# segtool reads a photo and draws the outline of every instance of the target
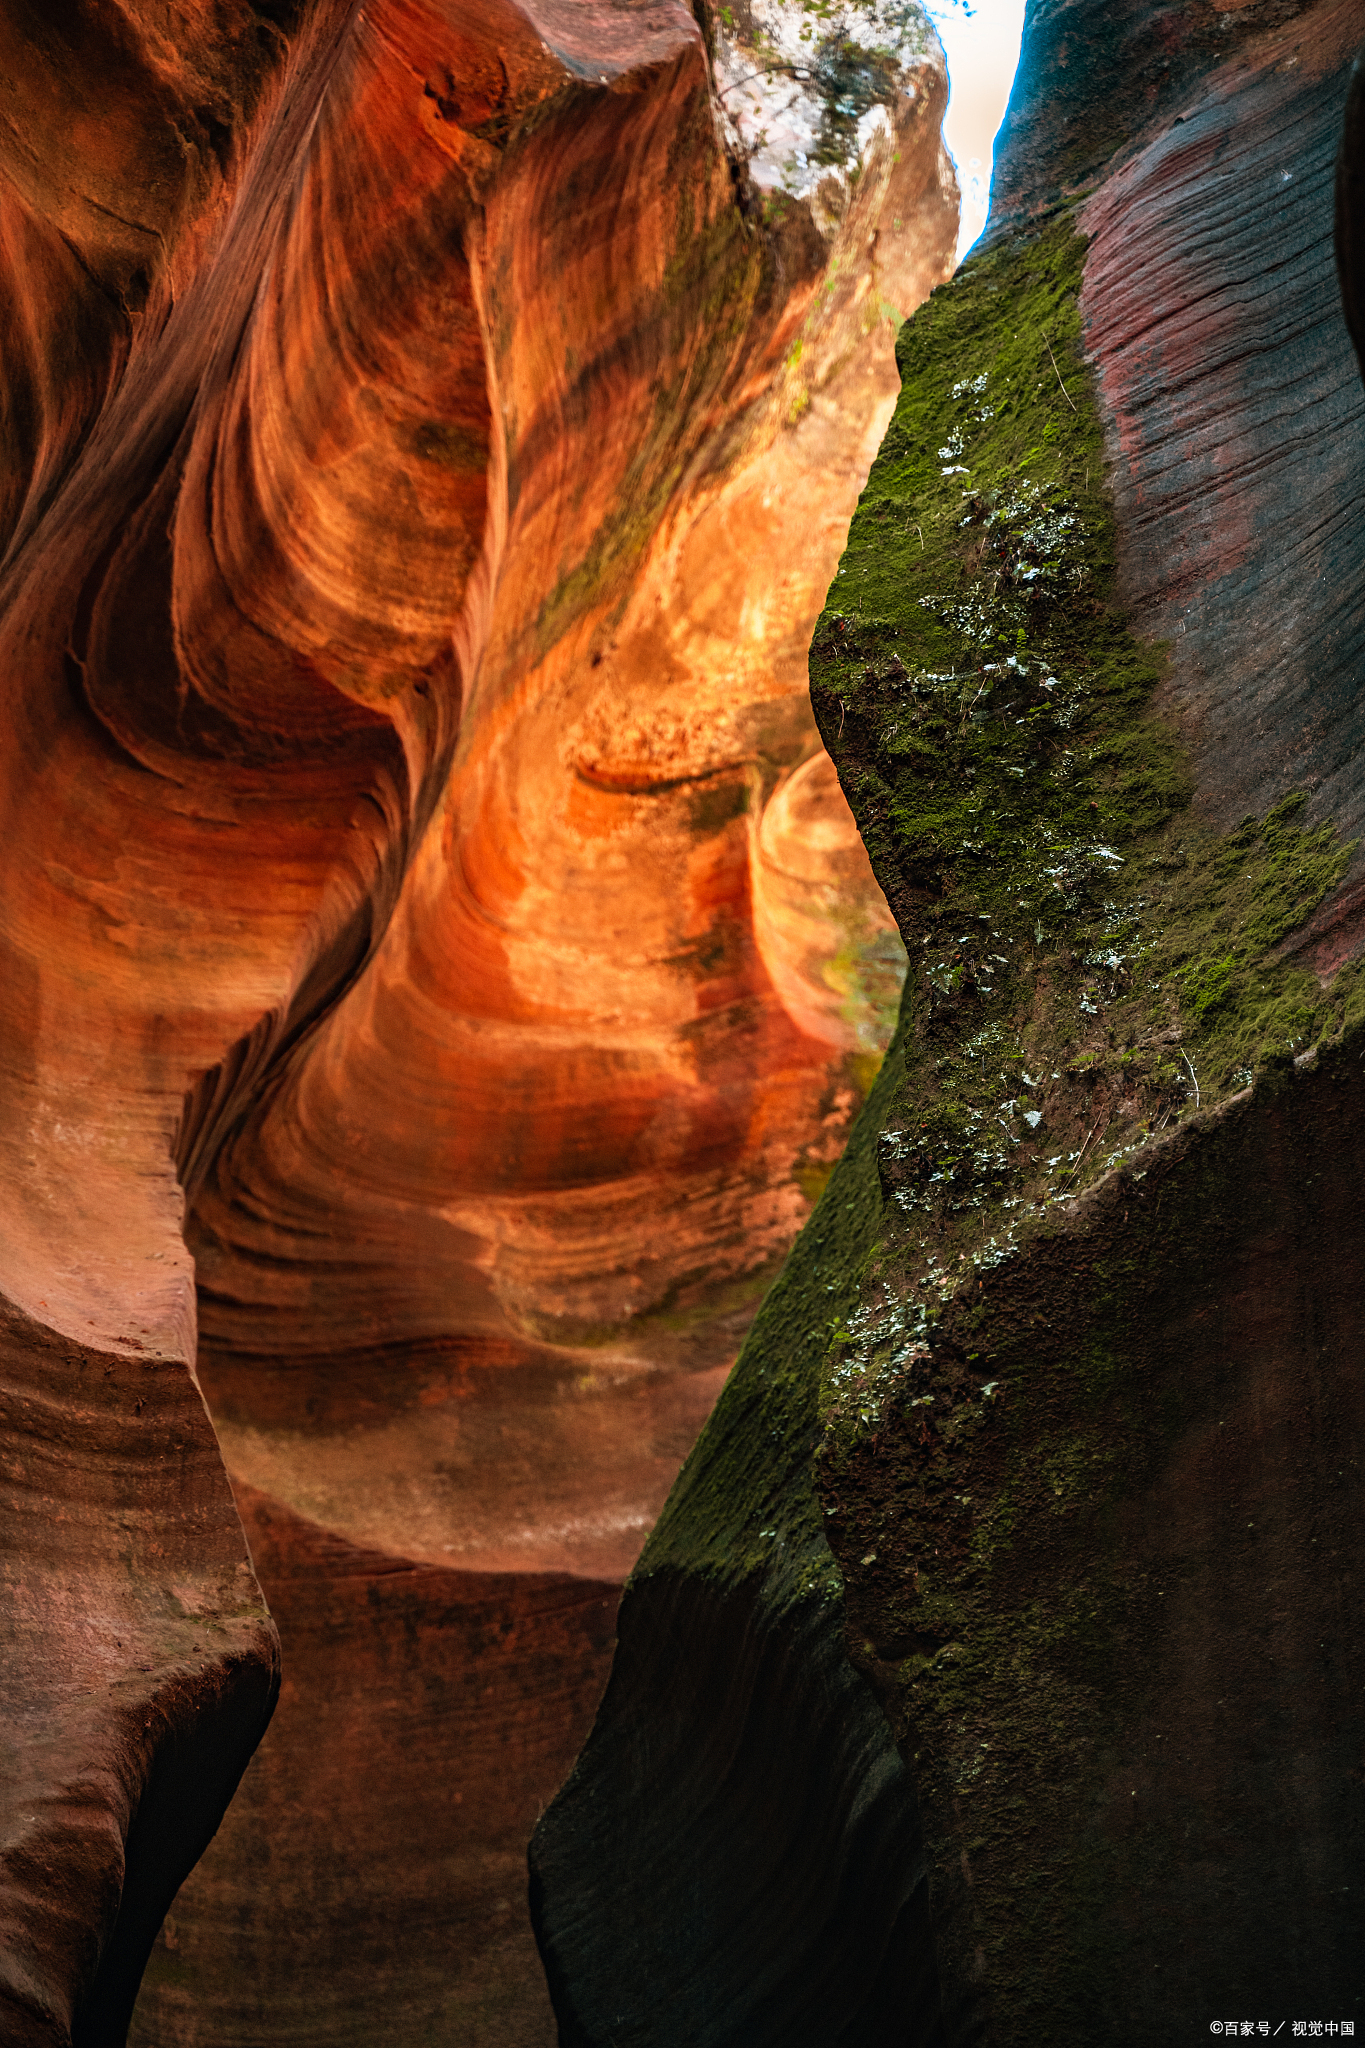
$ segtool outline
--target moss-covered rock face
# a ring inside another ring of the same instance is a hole
[[[1356,1621],[1365,1411],[1358,1371],[1363,1274],[1355,1162],[1365,1137],[1358,1028],[1305,1063],[1269,1061],[1253,1090],[1189,1120],[1081,1197],[1037,1223],[1019,1251],[955,1287],[924,1335],[907,1339],[886,1236],[852,1325],[862,1345],[841,1348],[820,1471],[827,1534],[846,1578],[849,1650],[879,1692],[915,1777],[924,1826],[947,2039],[1008,2043],[1175,2040],[1185,2017],[1306,2007],[1314,1996],[1354,2015],[1359,1992],[1358,1898],[1365,1819],[1359,1773],[1365,1669]]]
[[[1339,977],[1330,991],[1277,949],[1339,881],[1351,853],[1328,825],[1306,830],[1292,780],[1269,813],[1223,835],[1202,822],[1181,743],[1158,697],[1163,651],[1139,643],[1115,600],[1115,534],[1093,378],[1082,357],[1078,292],[1086,242],[1065,216],[1036,238],[977,258],[906,326],[899,347],[905,390],[865,494],[812,651],[812,698],[910,950],[909,1032],[901,1113],[882,1137],[882,1170],[895,1210],[916,1225],[925,1271],[999,1251],[1049,1201],[1067,1198],[1183,1114],[1246,1087],[1259,1060],[1336,1033],[1365,1006],[1358,972]]]
[[[1356,2011],[1361,1867],[1365,1665],[1345,1609],[1365,1454],[1365,1406],[1354,1367],[1365,1326],[1354,1163],[1365,1131],[1365,997],[1356,967],[1326,985],[1294,959],[1292,939],[1345,874],[1352,850],[1328,823],[1308,827],[1291,764],[1270,808],[1229,833],[1209,823],[1164,680],[1166,652],[1137,638],[1116,596],[1116,534],[1100,416],[1077,308],[1087,242],[1067,215],[970,263],[901,333],[903,392],[812,649],[812,698],[910,953],[902,1031],[879,1090],[882,1221],[851,1312],[827,1326],[818,1475],[827,1533],[845,1580],[850,1653],[877,1689],[918,1783],[947,2039],[1006,2044],[1171,2041],[1231,2012]]]

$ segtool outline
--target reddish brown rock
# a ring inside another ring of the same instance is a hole
[[[6,1996],[27,2041],[117,2040],[155,1922],[212,1828],[270,1708],[277,1655],[199,1389],[244,1500],[292,1678],[244,1809],[179,1905],[138,2036],[185,2039],[187,2026],[303,2028],[328,1984],[363,2039],[376,2011],[457,2012],[540,2039],[549,2020],[523,1947],[480,1926],[506,1898],[507,1859],[580,1735],[601,1666],[603,1614],[717,1389],[758,1296],[837,1154],[882,1045],[901,960],[804,700],[805,642],[894,394],[893,325],[946,271],[956,204],[939,137],[942,63],[919,29],[873,94],[886,108],[810,196],[765,201],[722,117],[705,32],[682,6],[467,7],[427,0],[181,11],[77,5],[54,23],[18,1],[5,12],[0,222],[14,343],[5,356],[3,1032],[0,1239],[16,1485],[34,1501],[9,1565],[18,1750],[5,1821]],[[465,1817],[447,1834],[410,1762],[443,1698],[485,1654],[516,1769],[502,1769],[479,1714]],[[410,1909],[387,1976],[354,1969],[353,1927]],[[335,1787],[347,1782],[360,1885],[336,1887]],[[342,1639],[365,1712],[329,1723]],[[307,1956],[277,1942],[303,1889],[317,1902]],[[434,1874],[486,1855],[495,1877]],[[53,1848],[77,1809],[85,1848]],[[438,1938],[466,1957],[432,1975]],[[242,2017],[246,1978],[269,2019]]]
[[[447,2038],[481,2045],[554,2039],[526,1913],[526,1839],[588,1727],[611,1653],[618,1588],[569,1575],[486,1575],[411,1565],[388,1553],[362,1552],[245,1488],[239,1494],[246,1530],[287,1651],[278,1720],[285,1741],[271,1741],[254,1762],[209,1854],[164,1925],[143,1990],[133,2036],[190,2045],[237,2038],[369,2043],[381,2024],[392,2038]]]
[[[148,1951],[175,1891],[207,1843],[269,1718],[278,1684],[278,1649],[241,1537],[213,1435],[181,1350],[126,1332],[111,1340],[82,1342],[9,1306],[1,1324],[6,1643],[0,1687],[5,1729],[5,1805],[0,1843],[0,2018],[7,2043],[119,2042],[124,2036]]]
[[[1344,328],[1332,250],[1334,161],[1342,123],[1345,74],[1363,30],[1358,7],[1322,6],[1266,36],[1212,74],[1174,122],[1107,179],[1082,216],[1091,243],[1082,302],[1114,452],[1124,591],[1141,631],[1171,644],[1170,704],[1191,738],[1203,806],[1227,826],[1270,807],[1288,777],[1311,792],[1309,812],[1354,837],[1365,819],[1365,792],[1355,765],[1361,715],[1352,679],[1365,650],[1365,608],[1358,589],[1354,486],[1365,459],[1365,395]],[[1142,222],[1140,255],[1133,250],[1132,222]]]

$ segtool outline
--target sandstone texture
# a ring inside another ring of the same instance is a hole
[[[838,1168],[786,1265],[624,1594],[613,1675],[592,1739],[534,1840],[538,1926],[570,2042],[759,2041],[746,1964],[716,1943],[706,1910],[718,1895],[775,1984],[807,1987],[803,2040],[1139,2046],[1251,2021],[1360,2020],[1365,1686],[1359,1637],[1363,1293],[1356,1162],[1365,1107],[1359,669],[1364,622],[1358,506],[1365,394],[1348,330],[1361,333],[1359,6],[1107,7],[1081,3],[1031,9],[983,246],[901,331],[902,392],[811,647],[812,701],[910,958],[899,1034]],[[752,1769],[707,1775],[669,1838],[637,1816],[673,1808],[678,1757],[744,1749]],[[638,1989],[643,1968],[706,1985],[708,1945],[725,1963],[675,2029]],[[778,1886],[746,1818],[761,1802],[795,1819]],[[850,1955],[837,1916],[853,1899],[866,1960],[827,2008],[819,1989]],[[641,1908],[620,1970],[608,1930],[626,1918],[625,1880]],[[711,1661],[718,1612],[743,1650]]]
[[[548,2041],[555,2030],[524,1912],[524,1840],[584,1734],[608,1664],[615,1594],[718,1390],[763,1290],[829,1174],[889,1037],[905,956],[810,713],[805,648],[895,396],[894,331],[950,266],[957,198],[938,132],[947,84],[933,32],[913,9],[878,24],[877,55],[829,75],[825,31],[785,76],[783,164],[768,166],[732,88],[805,18],[734,21],[673,3],[261,0],[204,6],[1,8],[0,251],[5,878],[0,907],[0,1221],[6,1744],[0,1827],[0,2034],[20,2044],[121,2041],[156,1927],[217,1825],[285,1680],[277,1718],[226,1826],[173,1907],[132,2027],[138,2042]]]

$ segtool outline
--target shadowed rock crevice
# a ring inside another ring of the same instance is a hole
[[[152,1721],[143,1727],[156,1731],[159,1745],[129,1826],[123,1854],[123,1881],[114,1925],[83,2007],[71,2026],[74,2048],[119,2048],[125,2039],[152,1946],[180,1886],[209,1845],[270,1719],[278,1690],[278,1673],[255,1659],[239,1657],[226,1664],[210,1702],[165,1695],[151,1703]]]
[[[712,1593],[662,1572],[626,1595],[619,1618],[616,1661],[589,1770],[560,1794],[557,1826],[540,1837],[532,1859],[532,1911],[565,2048],[590,2048],[598,2042],[754,2043],[759,2048],[795,2041],[900,2048],[909,2040],[938,2042],[925,1880],[915,1852],[919,1829],[913,1793],[872,1694],[849,1668],[821,1598],[803,1600],[764,1581]],[[686,1643],[691,1654],[662,1716],[645,1687],[633,1697],[631,1683]],[[603,1780],[631,1783],[649,1798],[648,1822],[624,1834],[616,1807],[600,1796]],[[557,1968],[559,1954],[573,1955],[572,1970]]]
[[[900,2043],[941,2040],[915,1793],[872,1692],[847,1662],[842,1598],[812,1486],[811,1457],[819,1436],[818,1367],[825,1329],[855,1300],[856,1275],[873,1244],[880,1202],[872,1140],[886,1084],[881,1078],[809,1224],[810,1259],[791,1260],[766,1299],[703,1436],[688,1461],[623,1598],[612,1679],[584,1754],[532,1840],[532,1910],[562,2030],[569,2041]]]
[[[100,2045],[123,2040],[143,1969],[163,1914],[209,1838],[270,1718],[278,1687],[278,1645],[246,1557],[236,1513],[217,1490],[222,1468],[205,1412],[178,1359],[158,1354],[130,1333],[119,1350],[77,1344],[7,1308],[0,1333],[0,1417],[4,1432],[5,1581],[10,1631],[0,1691],[6,1734],[7,1814],[0,1909],[0,2003],[6,2040],[23,2047],[63,2040]]]

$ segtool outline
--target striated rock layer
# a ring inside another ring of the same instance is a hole
[[[54,21],[16,0],[3,14],[3,565],[5,891],[0,909],[0,1293],[4,1298],[7,1763],[0,1823],[0,2032],[19,2043],[120,2040],[157,1922],[212,1832],[273,1707],[283,1636],[283,1704],[240,1806],[174,1909],[134,2029],[139,2041],[460,2038],[543,2041],[552,2025],[522,1912],[520,1845],[580,1739],[606,1664],[612,1598],[713,1398],[769,1276],[827,1177],[885,1044],[904,957],[803,694],[807,637],[895,395],[894,325],[947,271],[957,204],[938,133],[946,80],[924,18],[899,14],[867,76],[828,87],[807,172],[764,187],[716,78],[758,45],[666,0],[546,6],[411,0],[184,9],[76,4]]]
[[[625,1592],[612,1680],[591,1740],[534,1840],[538,1927],[568,2040],[750,2042],[746,1961],[727,1953],[703,2011],[662,2017],[639,1990],[642,1968],[700,1985],[712,1930],[671,1901],[721,1895],[767,1970],[838,1971],[845,1902],[898,1977],[852,2039],[1144,2044],[1241,2017],[1359,2019],[1362,1677],[1357,1608],[1364,1425],[1356,1367],[1365,1315],[1355,1169],[1365,1048],[1357,672],[1364,629],[1358,480],[1365,402],[1333,268],[1333,175],[1362,10],[1326,1],[1223,10],[1043,6],[1030,13],[985,246],[901,331],[902,391],[811,649],[812,700],[911,959],[897,1044]],[[744,1843],[747,1811],[796,1789],[809,1815],[776,1884]],[[1360,326],[1358,86],[1337,190],[1346,307]],[[673,1806],[677,1754],[735,1753],[760,1759],[742,1783],[710,1775],[668,1837],[638,1819]],[[753,1665],[711,1670],[714,1613],[740,1614]],[[802,1727],[868,1731],[814,1762],[786,1718],[802,1686]],[[813,1996],[804,2041],[840,2041],[866,1974],[834,2015]],[[854,1878],[831,1853],[877,1814],[877,1839]],[[623,1874],[646,1904],[618,1969]]]

